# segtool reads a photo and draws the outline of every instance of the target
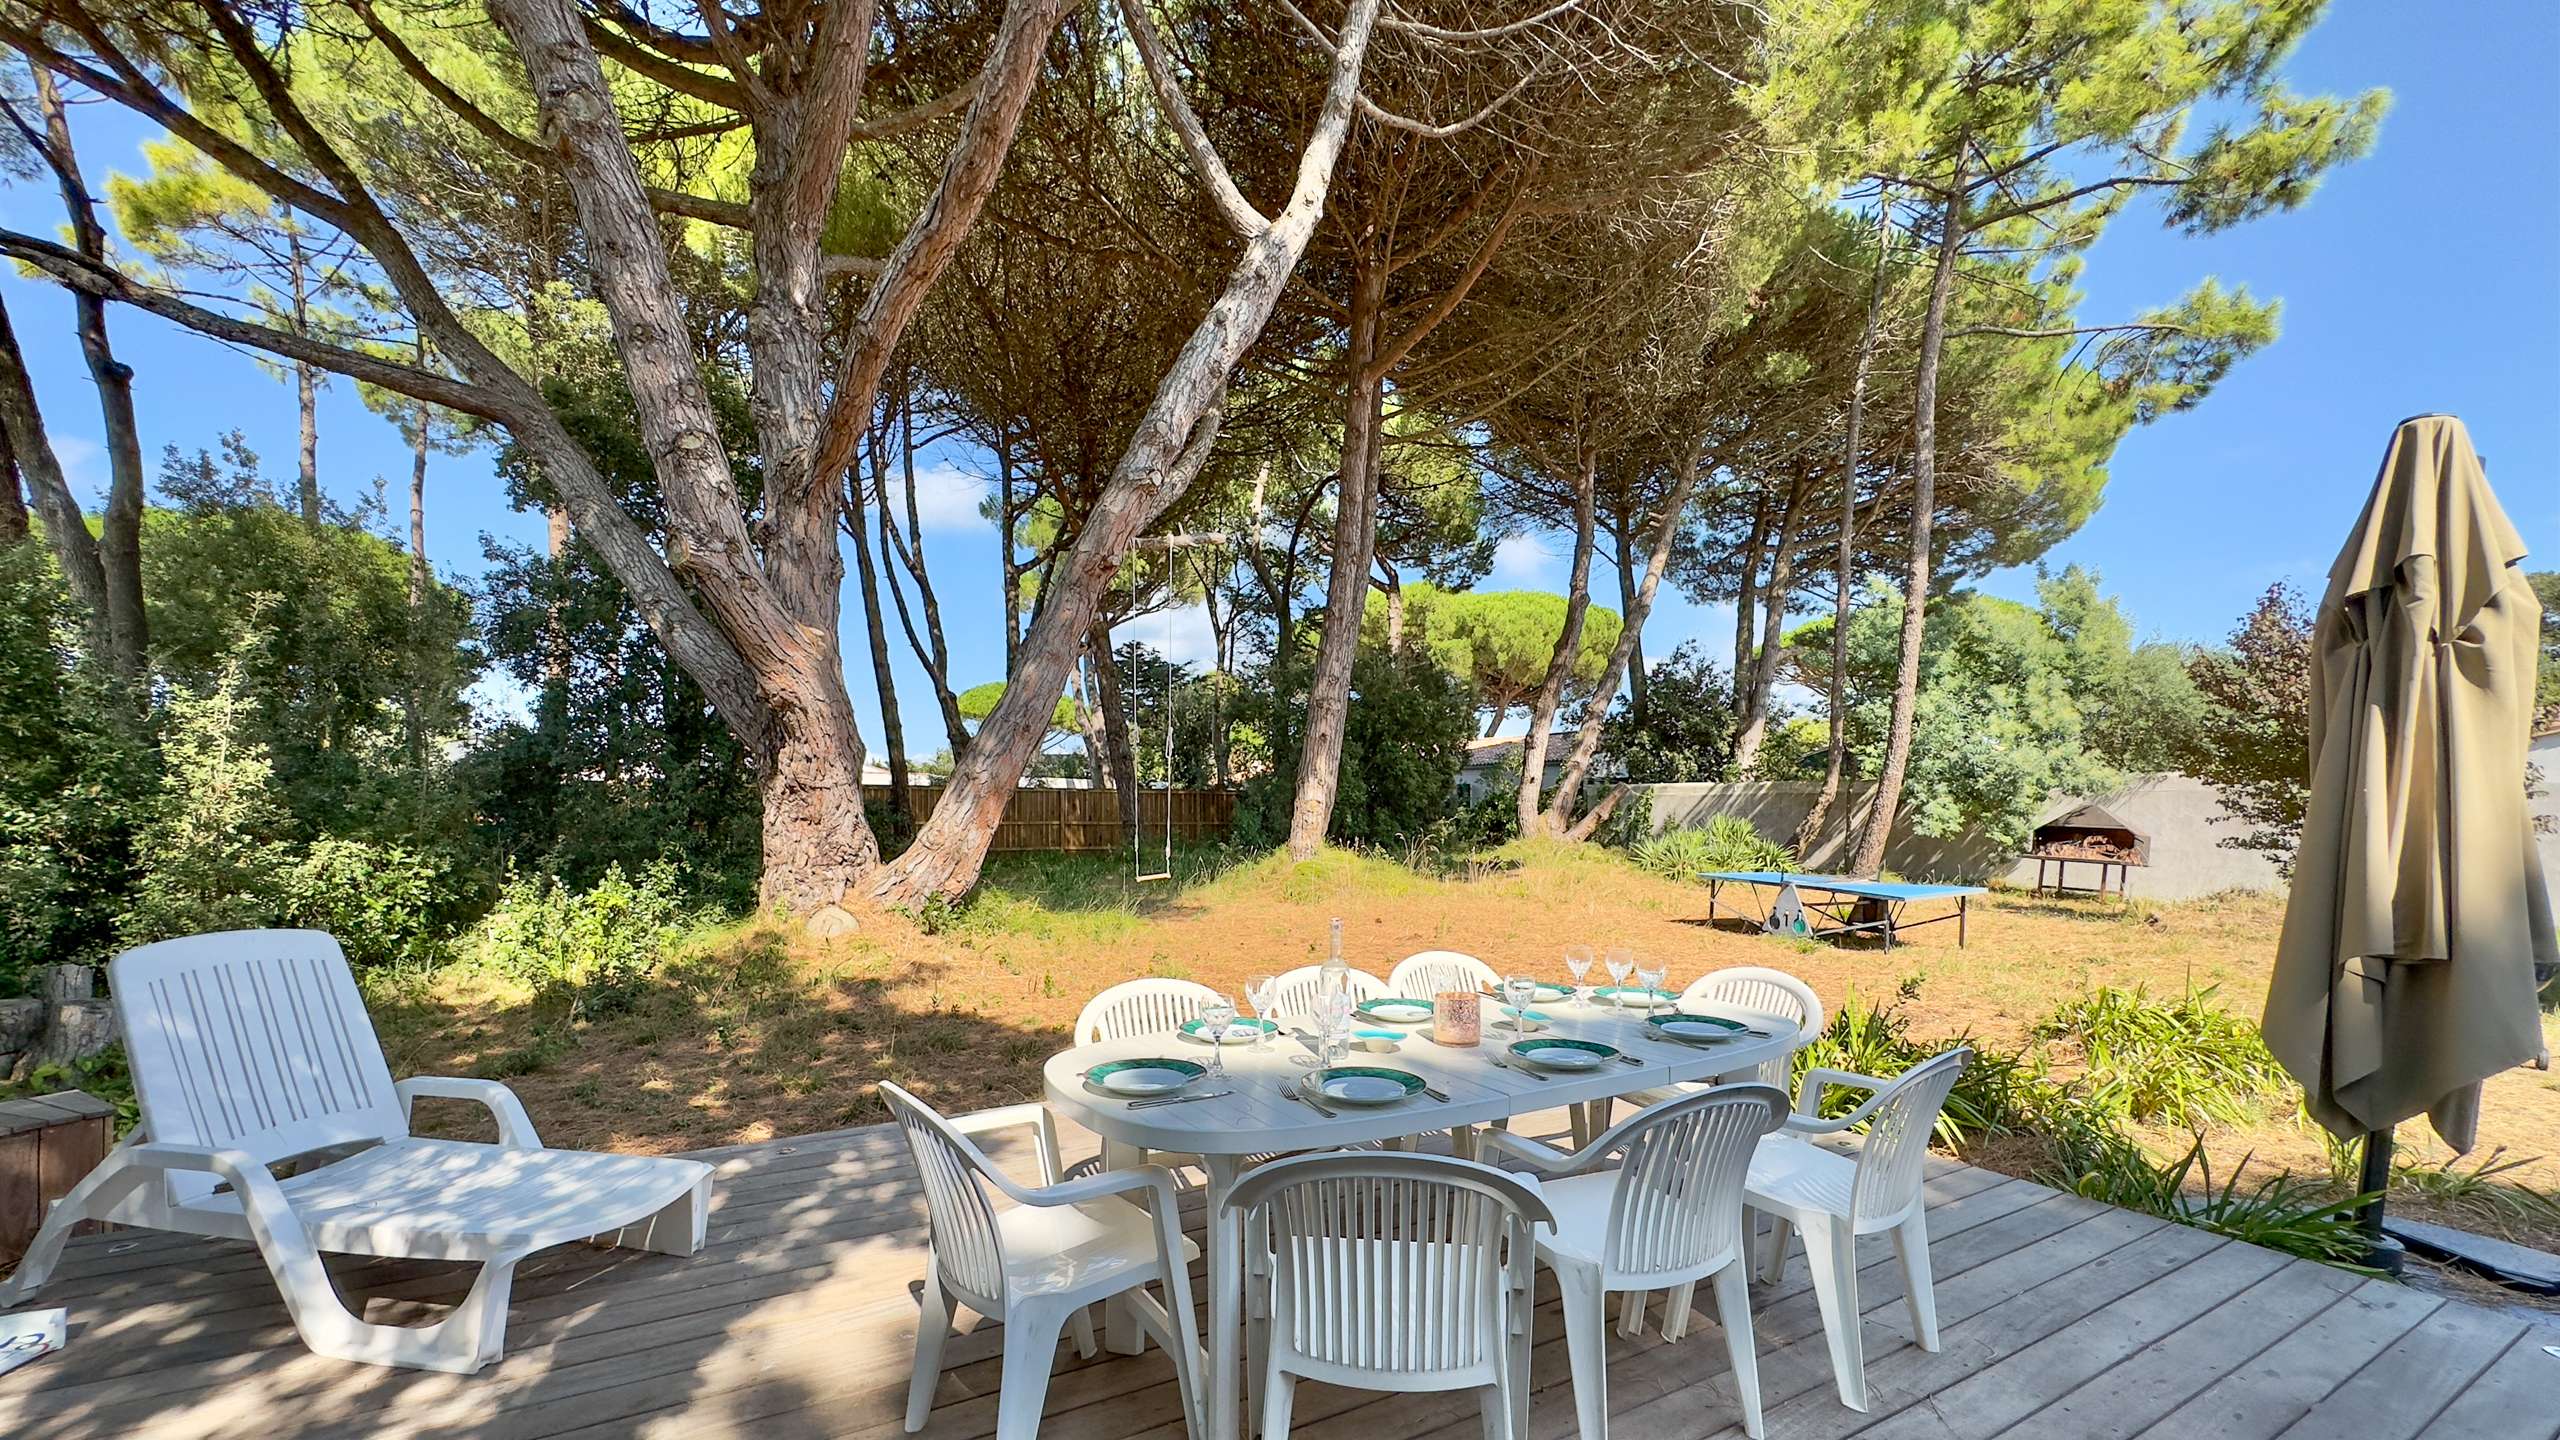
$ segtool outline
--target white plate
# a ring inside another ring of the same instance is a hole
[[[1383,1001],[1360,1013],[1370,1019],[1402,1024],[1425,1023],[1434,1017],[1435,1009],[1429,1002],[1415,1001],[1405,1002]]]
[[[1653,1027],[1666,1035],[1693,1043],[1727,1041],[1738,1037],[1739,1031],[1693,1021],[1665,1020]]]
[[[1542,1069],[1561,1071],[1586,1071],[1598,1068],[1607,1058],[1595,1053],[1563,1046],[1551,1046],[1511,1052],[1512,1057]]]
[[[1103,1088],[1120,1094],[1141,1095],[1162,1093],[1178,1089],[1192,1081],[1195,1077],[1183,1071],[1169,1068],[1134,1067],[1111,1073],[1099,1082]]]
[[[1220,1043],[1226,1046],[1250,1045],[1263,1035],[1277,1033],[1276,1023],[1267,1029],[1257,1029],[1257,1022],[1247,1019],[1240,1019],[1231,1023]],[[1184,1022],[1177,1032],[1184,1039],[1194,1043],[1206,1045],[1211,1043],[1199,1021]]]
[[[1345,1075],[1328,1078],[1317,1089],[1324,1099],[1352,1105],[1371,1106],[1390,1104],[1405,1098],[1408,1092],[1406,1087],[1396,1082],[1373,1076]]]

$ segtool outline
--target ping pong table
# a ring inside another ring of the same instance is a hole
[[[1964,946],[1970,896],[1989,893],[1981,886],[1888,882],[1815,874],[1792,874],[1764,871],[1699,871],[1710,888],[1710,925],[1717,919],[1720,885],[1732,883],[1774,890],[1761,916],[1742,915],[1772,930],[1789,894],[1794,896],[1803,919],[1802,934],[1814,937],[1872,932],[1881,934],[1889,951],[1899,931],[1951,920],[1958,924],[1958,946]],[[1906,907],[1916,902],[1955,899],[1955,911],[1905,920]]]

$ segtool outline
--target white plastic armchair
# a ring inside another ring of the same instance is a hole
[[[1681,1008],[1699,1007],[1712,1011],[1743,1010],[1794,1023],[1803,1042],[1823,1033],[1829,1022],[1821,1000],[1807,983],[1785,972],[1764,967],[1732,967],[1704,974],[1681,993]],[[1716,1083],[1760,1083],[1789,1092],[1793,1050],[1770,1057],[1749,1070],[1718,1077]],[[1692,1084],[1676,1084],[1634,1092],[1619,1098],[1640,1107],[1657,1104],[1706,1087]]]
[[[118,956],[108,968],[141,1112],[136,1131],[52,1209],[0,1304],[14,1304],[47,1281],[74,1226],[88,1220],[250,1242],[257,1247],[306,1346],[326,1357],[468,1374],[500,1356],[514,1266],[540,1248],[589,1238],[681,1256],[704,1242],[712,1170],[696,1161],[543,1149],[522,1104],[503,1086],[484,1080],[421,1077],[394,1083],[339,946],[317,930],[263,930],[200,935],[141,947]],[[322,1266],[321,1252],[479,1262],[481,1269],[465,1299],[440,1322],[415,1328],[364,1323],[343,1304]],[[500,1130],[497,1145],[412,1136],[409,1112],[420,1097],[463,1099],[486,1107]],[[343,1149],[354,1151],[279,1181],[269,1166]]]
[[[1763,1141],[1753,1158],[1746,1186],[1746,1204],[1771,1220],[1762,1274],[1772,1284],[1781,1276],[1790,1231],[1801,1234],[1841,1398],[1851,1410],[1867,1410],[1856,1274],[1855,1237],[1889,1231],[1903,1272],[1905,1293],[1916,1340],[1924,1351],[1940,1348],[1928,1255],[1922,1182],[1930,1136],[1971,1051],[1961,1046],[1923,1062],[1891,1080],[1823,1068],[1808,1069],[1785,1133]],[[1869,1090],[1870,1098],[1846,1115],[1826,1121],[1818,1115],[1825,1095],[1833,1086]],[[1854,1158],[1801,1137],[1844,1133],[1863,1124],[1866,1130]]]
[[[1538,1257],[1556,1272],[1561,1293],[1580,1433],[1584,1440],[1605,1440],[1607,1432],[1606,1305],[1610,1293],[1624,1293],[1621,1332],[1632,1336],[1642,1327],[1647,1291],[1668,1288],[1674,1296],[1664,1321],[1666,1338],[1680,1338],[1697,1282],[1713,1284],[1747,1434],[1758,1438],[1763,1427],[1747,1281],[1742,1185],[1755,1148],[1788,1114],[1784,1092],[1760,1084],[1709,1089],[1646,1109],[1570,1155],[1523,1136],[1497,1132],[1484,1137],[1485,1153],[1515,1156],[1537,1168],[1554,1222],[1538,1239]]]
[[[1443,991],[1481,991],[1498,987],[1501,979],[1491,967],[1477,957],[1454,951],[1438,950],[1415,953],[1396,965],[1387,980],[1388,993],[1427,1000]]]
[[[1132,1167],[1061,1183],[1054,1123],[1045,1107],[1029,1103],[947,1119],[895,1084],[882,1083],[880,1091],[901,1127],[925,1186],[930,1247],[904,1429],[913,1434],[927,1423],[955,1301],[1003,1323],[1005,1340],[996,1440],[1035,1440],[1060,1330],[1070,1328],[1080,1355],[1096,1352],[1089,1306],[1125,1295],[1139,1328],[1172,1356],[1187,1427],[1194,1438],[1202,1435],[1199,1384],[1206,1360],[1199,1348],[1187,1267],[1198,1248],[1180,1234],[1174,1178],[1161,1166]],[[1013,1181],[968,1137],[1019,1127],[1033,1129],[1042,1184],[1033,1188]],[[1144,1292],[1150,1283],[1163,1286],[1161,1304]],[[992,1193],[1014,1202],[998,1211]]]
[[[1276,977],[1273,1010],[1278,1014],[1309,1016],[1313,1015],[1316,999],[1323,987],[1323,965],[1307,965],[1288,971]],[[1345,986],[1356,1002],[1374,999],[1393,993],[1386,982],[1357,968],[1345,971]]]
[[[1260,1392],[1263,1440],[1287,1440],[1298,1379],[1394,1393],[1479,1388],[1486,1440],[1525,1440],[1534,1273],[1533,1227],[1553,1218],[1535,1180],[1470,1162],[1436,1155],[1340,1153],[1279,1160],[1259,1168],[1237,1185],[1225,1203],[1244,1216],[1247,1264],[1248,1384]]]
[[[1124,982],[1105,989],[1082,1008],[1074,1027],[1075,1044],[1086,1045],[1108,1040],[1172,1033],[1181,1025],[1198,1017],[1204,1008],[1219,997],[1219,992],[1194,981],[1164,978],[1148,978]]]

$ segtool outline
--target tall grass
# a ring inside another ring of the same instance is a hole
[[[1702,871],[1793,871],[1796,857],[1788,846],[1765,837],[1743,815],[1715,815],[1702,824],[1672,827],[1628,847],[1628,859],[1641,869],[1664,878],[1687,880]]]
[[[2139,984],[2129,990],[2104,986],[2064,1004],[2033,1029],[2037,1040],[2061,1043],[2080,1066],[2087,1104],[2135,1122],[2196,1127],[2212,1123],[2237,1124],[2256,1118],[2288,1087],[2286,1074],[2268,1051],[2256,1026],[2227,1012],[2214,1002],[2212,988],[2191,989],[2175,1000],[2156,1000]]]

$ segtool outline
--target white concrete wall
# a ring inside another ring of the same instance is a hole
[[[2529,798],[2529,805],[2537,823],[2537,841],[2546,888],[2556,901],[2560,901],[2560,731],[2533,738],[2529,753],[2530,763],[2539,770],[2538,791]]]
[[[2274,862],[2261,854],[2224,847],[2221,839],[2241,832],[2235,824],[2214,822],[2223,812],[2217,792],[2202,782],[2179,774],[2134,776],[2120,794],[2055,798],[2038,817],[2039,823],[2094,799],[2151,839],[2151,864],[2131,871],[2129,893],[2158,899],[2186,899],[2230,889],[2276,889],[2282,886]],[[1744,815],[1765,835],[1785,842],[1808,812],[1819,787],[1811,782],[1650,785],[1656,830],[1728,813]],[[1978,833],[1941,838],[1918,836],[1899,823],[1886,848],[1885,868],[1914,880],[1975,881],[1996,877],[2024,887],[2034,883],[2034,865],[1996,847]],[[1862,783],[1811,854],[1799,857],[1799,866],[1810,871],[1833,871],[1843,862],[1846,816],[1862,809],[1873,788]],[[2094,881],[2094,867],[2074,866],[2071,879],[2076,886]],[[2551,865],[2555,850],[2545,848],[2545,866]],[[2560,756],[2548,768],[2560,775]]]

